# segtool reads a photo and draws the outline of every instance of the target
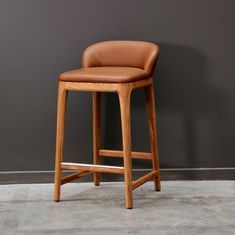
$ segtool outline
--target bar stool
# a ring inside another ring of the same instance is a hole
[[[100,172],[111,173],[124,174],[125,188],[126,208],[130,209],[133,205],[132,201],[132,191],[149,180],[154,180],[155,191],[160,191],[160,177],[156,123],[156,116],[154,90],[152,74],[158,58],[159,51],[159,47],[152,43],[140,41],[107,41],[94,44],[88,47],[84,52],[82,58],[82,68],[63,73],[59,76],[58,95],[57,123],[56,146],[55,169],[55,183],[54,200],[59,202],[60,198],[61,185],[89,174],[94,174],[94,183],[97,187],[100,183]],[[64,132],[66,102],[68,94],[70,90],[77,91],[88,91],[92,92],[93,106],[93,164],[81,164],[77,163],[63,162]],[[112,150],[102,149],[100,145],[100,132],[101,92],[117,92],[120,104],[121,120],[123,150]],[[130,101],[132,91],[138,88],[144,88],[147,102],[148,121],[150,136],[151,152],[132,152],[131,145]],[[132,179],[132,158],[152,160],[152,170],[147,174],[134,181]],[[124,167],[114,166],[100,165],[100,161],[101,157],[118,157],[123,158]],[[74,170],[78,172],[62,177],[62,170]]]

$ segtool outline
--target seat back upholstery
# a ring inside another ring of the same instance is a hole
[[[150,75],[152,75],[158,57],[159,51],[159,47],[152,43],[140,41],[105,41],[94,44],[90,46],[84,51],[82,59],[82,67],[86,68],[91,67],[130,67],[142,69],[146,71]]]

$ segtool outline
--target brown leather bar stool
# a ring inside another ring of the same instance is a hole
[[[132,191],[141,185],[150,180],[154,181],[156,191],[160,191],[160,177],[156,123],[156,116],[154,90],[152,75],[156,64],[159,52],[159,47],[153,43],[138,41],[108,41],[93,44],[85,50],[82,57],[82,68],[63,73],[59,76],[58,99],[57,124],[56,147],[55,178],[55,188],[54,197],[55,201],[60,201],[60,195],[61,185],[89,174],[94,173],[94,183],[97,187],[100,183],[100,172],[111,173],[124,174],[125,184],[126,208],[132,208]],[[63,162],[64,132],[65,115],[67,95],[69,90],[82,91],[90,91],[93,95],[93,164],[83,164]],[[122,136],[123,150],[113,150],[101,149],[100,142],[100,122],[101,92],[116,92],[119,98],[121,115]],[[130,101],[132,91],[138,88],[144,88],[146,95],[151,152],[132,152],[131,145]],[[132,158],[151,160],[153,169],[147,174],[132,182]],[[100,165],[100,157],[123,157],[124,167]],[[62,170],[77,170],[78,172],[62,177]]]

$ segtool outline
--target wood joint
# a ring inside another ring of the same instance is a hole
[[[145,175],[134,181],[133,180],[132,186],[132,190],[133,190],[140,186],[148,181],[153,179],[153,178],[157,176],[157,172],[158,171],[154,170]]]

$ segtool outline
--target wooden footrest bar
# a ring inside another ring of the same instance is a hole
[[[99,152],[99,156],[108,157],[116,157],[120,158],[123,157],[123,151],[117,150],[112,150],[100,149]],[[132,157],[132,158],[141,159],[152,160],[152,154],[147,152],[133,152],[131,153]]]
[[[133,190],[140,186],[148,181],[153,179],[153,178],[157,176],[157,171],[155,170],[147,174],[134,181],[133,180],[132,186],[132,190]]]
[[[113,173],[122,174],[124,173],[124,168],[122,167],[114,166],[100,165],[90,164],[86,164],[72,163],[62,162],[61,164],[61,168],[65,170],[77,170],[93,172]]]
[[[92,174],[92,172],[87,171],[83,171],[81,172],[77,172],[66,176],[61,179],[61,185],[62,185],[69,182],[77,179],[81,177],[85,176],[89,174]]]

